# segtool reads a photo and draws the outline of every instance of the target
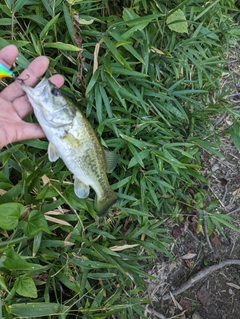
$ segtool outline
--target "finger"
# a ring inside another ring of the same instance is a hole
[[[20,75],[19,78],[25,79],[26,77],[25,84],[26,84],[32,87],[36,85],[39,80],[46,71],[48,67],[49,63],[49,61],[47,57],[43,56],[38,56],[40,57],[35,58],[28,66]],[[21,88],[21,81],[15,81],[16,85]]]
[[[64,77],[61,75],[57,74],[49,78],[49,79],[53,84],[59,88],[64,84]]]
[[[12,142],[16,142],[19,141],[45,137],[45,135],[39,124],[35,124],[31,123],[30,123],[23,122],[19,123],[16,136],[14,137]]]
[[[25,70],[21,73],[19,77],[24,79],[25,78],[29,77],[27,81],[24,82],[30,86],[34,86],[45,72],[46,72],[47,69],[49,64],[49,60],[45,57],[44,56],[40,56],[33,60]],[[1,96],[6,100],[11,102],[25,94],[25,93],[22,89],[21,85],[21,81],[16,80],[12,83],[6,88],[1,92]]]
[[[16,46],[14,45],[9,45],[0,50],[0,62],[4,64],[7,68],[11,68],[12,65],[15,61],[18,55],[18,50]]]
[[[13,102],[13,106],[20,118],[24,118],[31,113],[33,112],[32,107],[26,95],[23,96],[17,99]],[[52,83],[58,87],[60,87],[62,86],[64,82],[64,78],[60,75],[57,74],[49,78],[49,79]]]

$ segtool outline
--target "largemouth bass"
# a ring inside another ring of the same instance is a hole
[[[112,205],[119,199],[110,187],[106,172],[111,172],[116,166],[118,155],[112,152],[103,150],[98,140],[92,127],[85,117],[70,99],[62,95],[61,91],[45,77],[34,89],[22,82],[22,88],[25,91],[32,106],[36,117],[47,137],[49,141],[48,152],[48,157],[51,162],[56,161],[59,157],[63,160],[68,169],[74,174],[74,190],[76,195],[80,198],[85,198],[89,195],[90,185],[97,194],[97,201],[96,210],[99,216],[104,216]]]

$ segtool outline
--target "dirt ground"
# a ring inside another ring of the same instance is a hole
[[[175,239],[171,249],[176,262],[164,262],[161,256],[150,273],[159,279],[149,284],[147,294],[153,301],[151,305],[147,306],[145,314],[149,319],[168,319],[172,318],[187,319],[240,319],[240,234],[228,228],[224,228],[225,238],[217,229],[210,238],[206,238],[204,226],[201,232],[196,232],[197,220],[194,215],[186,217],[186,221],[178,225],[172,225],[171,236]],[[223,159],[213,156],[211,157],[207,154],[203,154],[203,172],[209,176],[209,192],[213,199],[219,199],[218,212],[232,216],[235,220],[234,225],[240,230],[240,155],[229,136],[223,135],[221,139],[221,146],[219,151],[224,155]],[[240,109],[240,46],[236,45],[230,57],[227,67],[232,74],[225,74],[222,79],[222,85],[227,90],[231,89],[228,99],[231,103],[233,109]],[[213,124],[219,127],[230,127],[232,119],[228,114],[222,114]],[[185,291],[175,295],[176,289],[181,288]],[[210,266],[221,268],[217,270]],[[185,285],[189,284],[188,290]],[[171,290],[172,294],[168,295]]]

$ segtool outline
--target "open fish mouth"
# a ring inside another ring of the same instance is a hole
[[[28,95],[29,96],[33,99],[35,99],[41,96],[43,96],[41,97],[47,96],[48,92],[48,82],[49,82],[47,78],[44,78],[33,88],[24,83],[23,81],[22,84],[21,83],[23,89]]]

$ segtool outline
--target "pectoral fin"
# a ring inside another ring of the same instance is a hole
[[[90,188],[89,190],[89,185],[84,184],[82,181],[77,178],[75,178],[74,183],[74,190],[76,195],[80,198],[86,198],[89,194]]]
[[[115,153],[110,151],[104,150],[106,160],[107,172],[108,173],[112,173],[116,166],[119,158],[119,155]]]
[[[48,146],[48,157],[50,162],[53,162],[59,159],[59,157],[60,157],[57,149],[54,144],[50,142]]]

